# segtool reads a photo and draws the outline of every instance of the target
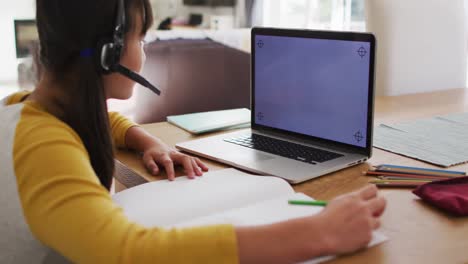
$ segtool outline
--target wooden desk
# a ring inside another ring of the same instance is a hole
[[[335,260],[331,263],[468,263],[468,218],[455,218],[444,214],[424,204],[407,189],[383,189],[382,194],[388,199],[388,206],[382,220],[382,231],[389,237],[390,241],[365,251],[346,257]],[[424,94],[376,98],[376,113],[375,124],[386,122],[396,122],[457,112],[468,112],[468,89],[456,89],[451,91],[436,92]],[[430,168],[435,166],[377,149],[374,149],[373,156],[368,163],[350,168],[294,186],[295,190],[306,194],[317,199],[330,199],[344,193],[355,190],[367,184],[369,178],[361,174],[372,164],[389,163],[405,165],[411,165]],[[173,145],[178,142],[194,139],[195,137],[184,131],[167,123],[159,123],[142,126],[152,134],[159,137],[169,144]],[[150,176],[144,168],[141,162],[135,154],[122,151],[116,154],[118,159],[141,175],[146,180],[151,181],[166,178],[162,175],[157,177]],[[227,167],[221,164],[205,160],[211,170],[221,169]],[[457,170],[468,171],[468,164],[452,167]],[[117,184],[117,190],[124,188],[121,184]],[[179,168],[178,175],[183,175]]]

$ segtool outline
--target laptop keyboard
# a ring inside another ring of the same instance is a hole
[[[315,164],[332,160],[343,156],[343,155],[319,149],[285,141],[256,134],[247,135],[228,139],[224,139],[224,141],[246,147],[266,152],[284,157],[289,158],[308,163]]]

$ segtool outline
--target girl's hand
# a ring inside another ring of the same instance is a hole
[[[327,246],[326,254],[339,254],[350,253],[366,246],[370,241],[372,237],[372,231],[380,227],[380,217],[384,212],[386,205],[386,200],[382,197],[378,195],[378,191],[374,184],[363,188],[355,192],[343,195],[331,201],[320,215],[322,219],[323,224],[321,229],[326,242],[322,243]]]
[[[143,161],[146,167],[151,174],[156,175],[160,172],[160,168],[163,167],[166,171],[168,179],[171,181],[175,179],[175,174],[174,165],[182,165],[188,177],[191,179],[195,178],[195,176],[202,176],[203,172],[208,172],[208,167],[204,164],[197,158],[184,154],[169,146],[159,140],[157,140],[143,151]]]
[[[355,192],[341,196],[329,202],[321,213],[306,217],[293,219],[264,226],[235,227],[240,263],[296,263],[320,256],[351,253],[367,246],[372,237],[372,231],[380,227],[380,217],[384,212],[386,203],[385,199],[379,195],[376,187],[372,185],[361,189]]]

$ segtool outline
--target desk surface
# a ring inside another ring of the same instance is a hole
[[[408,189],[383,189],[382,194],[388,199],[388,207],[382,219],[382,231],[389,237],[390,241],[365,251],[343,258],[336,259],[331,263],[468,263],[468,218],[455,218],[444,214],[424,204]],[[447,91],[392,97],[376,97],[376,111],[375,124],[397,122],[457,112],[468,112],[468,89],[456,89]],[[344,193],[355,190],[367,184],[369,178],[361,174],[372,164],[388,163],[432,168],[432,165],[374,148],[373,156],[367,163],[340,171],[294,186],[296,192],[302,192],[317,199],[330,199]],[[149,132],[171,145],[196,138],[190,134],[165,122],[142,126]],[[152,181],[165,178],[164,174],[155,178],[148,174],[136,154],[128,152],[119,151],[116,158],[136,172],[145,180]],[[228,167],[220,163],[204,160],[212,171]],[[453,167],[452,169],[468,171],[468,164]],[[126,187],[117,183],[117,191]],[[177,174],[182,175],[183,171],[179,168]]]

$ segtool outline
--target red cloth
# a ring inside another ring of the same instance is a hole
[[[426,202],[444,211],[457,216],[468,216],[468,177],[460,177],[458,178],[445,180],[428,183],[420,186],[412,192],[421,198]]]

